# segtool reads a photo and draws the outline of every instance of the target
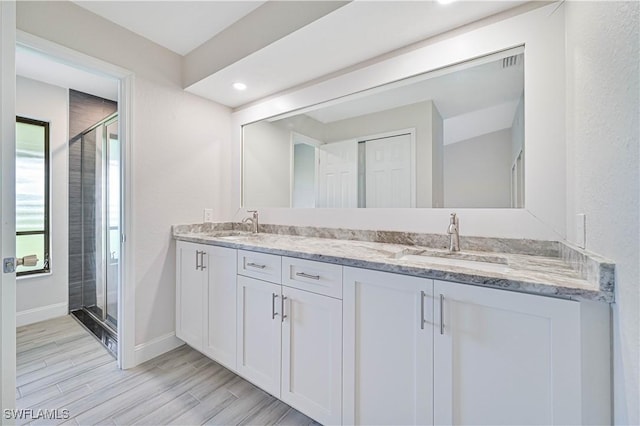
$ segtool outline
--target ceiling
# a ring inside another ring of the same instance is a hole
[[[182,56],[185,75],[203,76],[184,84],[185,90],[228,106],[236,108],[365,61],[441,33],[521,5],[526,1],[459,1],[446,5],[433,1],[368,1],[334,2],[334,6],[321,8],[327,2],[225,1],[206,1],[73,1],[77,5],[148,39]],[[314,12],[301,19],[301,13],[281,11],[294,4]],[[235,90],[232,85],[239,81],[248,85],[245,91]],[[23,62],[22,74],[33,73]],[[218,50],[206,51],[207,46]],[[90,93],[87,89],[75,88]]]
[[[185,55],[219,33],[263,4],[266,1],[73,1],[78,5],[166,48],[180,55]]]
[[[28,78],[64,88],[69,88],[96,96],[118,102],[118,80],[92,72],[74,67],[55,60],[49,56],[21,46],[16,46],[16,75]]]
[[[237,61],[186,88],[186,90],[232,107],[237,107],[356,64],[463,25],[514,7],[525,2],[501,1],[461,1],[445,5],[432,1],[354,1],[314,21],[300,29]],[[241,81],[249,87],[241,93],[231,88],[234,81]]]

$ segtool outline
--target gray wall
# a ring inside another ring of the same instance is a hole
[[[292,207],[303,208],[311,208],[315,207],[315,200],[316,196],[315,185],[315,147],[302,143],[294,145],[294,167]]]
[[[244,127],[243,153],[244,169],[244,206],[249,208],[256,207],[290,207],[291,165],[291,147],[290,132],[267,121],[263,121]]]
[[[432,101],[432,114],[431,118],[432,138],[432,207],[437,208],[444,207],[444,129],[443,120],[436,105]]]
[[[69,90],[69,133],[70,137],[69,146],[69,312],[78,309],[82,306],[82,282],[85,281],[85,305],[95,303],[95,216],[94,212],[95,202],[93,195],[95,191],[95,136],[85,137],[85,146],[83,151],[79,134],[108,116],[117,111],[117,103],[77,91]],[[82,203],[82,191],[92,196],[85,196],[85,207],[83,212]],[[81,180],[82,173],[81,167],[84,167],[84,184]],[[85,250],[84,255],[82,251],[83,233]]]
[[[510,206],[510,199],[511,133],[510,129],[506,129],[444,146],[444,207],[493,208],[506,208]]]

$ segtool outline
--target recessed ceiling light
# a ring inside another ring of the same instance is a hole
[[[456,1],[457,0],[437,0],[439,4],[445,5],[450,4]]]
[[[247,88],[246,84],[239,82],[237,82],[233,84],[233,88],[240,91],[246,90]]]

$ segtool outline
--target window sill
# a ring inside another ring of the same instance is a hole
[[[24,275],[20,276],[16,276],[16,281],[28,280],[49,277],[53,275],[52,271],[48,271],[50,272],[45,272],[36,274]]]

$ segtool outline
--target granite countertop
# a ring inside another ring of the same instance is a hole
[[[326,238],[326,233],[317,232],[325,237],[302,235],[294,235],[279,233],[263,233],[254,234],[242,230],[239,224],[217,224],[220,226],[186,225],[174,226],[173,235],[176,240],[248,250],[363,268],[462,283],[576,300],[589,300],[612,303],[613,297],[614,265],[599,257],[560,243],[537,247],[535,251],[545,254],[519,253],[502,243],[497,244],[488,239],[482,243],[491,250],[477,250],[483,244],[470,244],[475,250],[465,250],[465,241],[461,241],[462,251],[454,254],[432,245],[398,244],[398,238],[384,238],[395,242],[381,242],[352,239]],[[496,245],[504,249],[497,252]]]

